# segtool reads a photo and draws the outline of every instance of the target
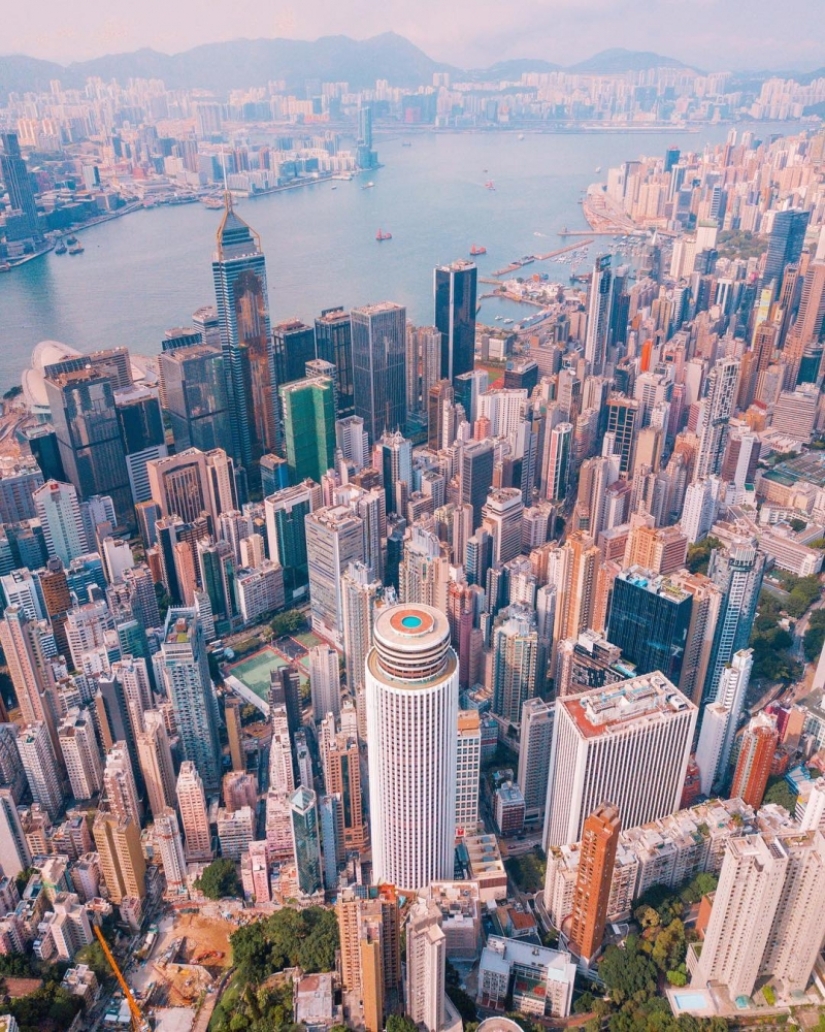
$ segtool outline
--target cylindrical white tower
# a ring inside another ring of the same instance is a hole
[[[445,614],[421,603],[390,607],[377,615],[373,630],[373,645],[366,659],[366,694],[369,752],[370,800],[373,856],[373,881],[415,891],[424,887],[431,881],[452,878],[454,866],[456,770],[457,766],[458,660],[450,645],[450,628]]]

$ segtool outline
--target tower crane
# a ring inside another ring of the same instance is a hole
[[[132,1032],[150,1032],[150,1027],[148,1022],[144,1017],[118,964],[99,926],[95,924],[93,930],[103,951],[107,961],[115,976],[127,1002],[131,1016],[131,1024]]]

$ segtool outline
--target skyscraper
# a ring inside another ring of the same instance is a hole
[[[554,704],[538,698],[530,698],[523,703],[521,718],[519,760],[517,781],[524,797],[526,822],[543,819],[546,801],[554,719]]]
[[[144,898],[146,894],[145,878],[146,868],[140,841],[140,828],[131,818],[100,810],[95,814],[93,829],[95,845],[100,857],[100,869],[112,903],[118,904],[127,898]]]
[[[297,872],[299,889],[303,894],[310,895],[322,889],[320,834],[316,796],[313,790],[302,785],[293,792],[289,799],[291,818],[295,861]]]
[[[627,827],[634,827],[678,810],[698,711],[662,674],[654,673],[558,700],[556,706],[544,835],[544,848],[580,841],[585,820],[604,800],[612,800]]]
[[[447,938],[441,926],[441,908],[435,903],[420,898],[413,905],[408,916],[406,930],[406,957],[407,967],[405,1012],[418,1028],[423,1028],[428,1032],[443,1032],[445,1009],[444,1005]]]
[[[776,835],[761,834],[729,839],[711,914],[700,953],[691,946],[687,961],[692,985],[705,987],[708,983],[723,986],[730,998],[752,995],[758,979],[773,979],[784,997],[807,988],[825,928],[821,901],[825,892],[825,839],[819,831],[793,831]]]
[[[600,255],[596,259],[588,293],[588,305],[587,326],[585,342],[585,358],[589,365],[590,373],[595,376],[600,376],[604,371],[609,343],[610,313],[612,278],[611,268],[612,260],[611,255]]]
[[[363,520],[346,506],[315,510],[305,518],[312,622],[313,630],[331,641],[339,648],[342,644],[343,629],[342,588],[341,577],[351,563],[364,561],[364,543]]]
[[[307,478],[320,482],[321,478],[335,463],[335,413],[333,381],[325,377],[298,379],[297,381],[278,388],[283,415],[285,448],[291,482],[296,485]]]
[[[340,825],[341,845],[345,851],[363,851],[369,842],[364,814],[364,800],[362,789],[358,737],[342,731],[336,735],[326,754],[325,769],[325,780],[328,795],[340,797]]]
[[[758,551],[754,541],[748,538],[734,538],[723,548],[712,552],[707,575],[722,593],[722,603],[716,627],[712,662],[704,684],[703,701],[722,701],[719,696],[719,686],[723,670],[736,652],[747,648],[761,588],[766,557]]]
[[[206,649],[201,623],[194,610],[171,608],[168,613],[161,650],[161,667],[167,691],[173,705],[177,730],[180,735],[185,758],[194,762],[208,790],[217,790],[220,785],[221,772],[217,704],[209,673]]]
[[[354,404],[355,414],[362,417],[371,442],[376,442],[386,430],[404,430],[406,422],[406,309],[390,301],[351,310]]]
[[[316,483],[306,481],[296,486],[289,487],[276,492],[265,499],[264,506],[268,547],[270,558],[278,562],[284,570],[284,588],[287,606],[306,596],[309,582],[305,517],[322,504],[321,490]]]
[[[321,316],[315,320],[315,329],[316,349],[318,358],[334,364],[336,368],[337,408],[337,418],[345,419],[355,414],[353,387],[352,346],[352,332],[350,316],[342,307],[323,310]]]
[[[779,735],[774,721],[766,713],[759,713],[749,722],[742,734],[739,754],[730,792],[731,798],[740,798],[756,810],[761,806],[770,775],[775,752],[779,741]]]
[[[374,644],[367,658],[366,679],[374,880],[414,890],[452,875],[455,828],[456,738],[458,703],[458,660],[450,645],[450,626],[443,613],[424,605],[407,605],[388,608],[376,617],[373,634]]]
[[[147,462],[166,456],[167,452],[165,433],[157,391],[146,386],[133,384],[115,391],[114,398],[126,455],[126,461],[133,500],[137,503],[148,501],[152,498],[147,475]]]
[[[207,344],[198,344],[193,346],[162,352],[159,358],[160,375],[164,391],[164,407],[168,415],[177,451],[193,447],[205,451],[218,447],[231,448],[231,430],[224,355],[220,347]]]
[[[51,480],[33,493],[35,509],[43,531],[49,558],[58,558],[68,567],[73,559],[90,551],[87,540],[76,489],[70,484],[61,484]]]
[[[501,610],[492,634],[493,671],[492,676],[492,712],[508,722],[516,725],[520,723],[523,704],[536,693],[538,639],[535,615],[528,606],[514,605]]]
[[[183,889],[186,884],[186,863],[182,843],[181,835],[176,812],[173,807],[166,807],[154,815],[154,833],[166,882],[167,890]]]
[[[185,840],[185,854],[188,861],[210,861],[213,856],[208,816],[203,782],[194,763],[185,760],[181,765],[176,787],[177,803],[181,818]]]
[[[740,366],[739,359],[723,358],[715,364],[708,375],[707,395],[702,402],[702,425],[698,455],[696,460],[695,479],[718,474],[720,469],[727,439],[729,421],[734,409]]]
[[[762,283],[772,289],[774,299],[778,296],[785,267],[790,264],[798,262],[801,254],[810,217],[811,211],[792,209],[775,212],[769,240]]]
[[[337,717],[341,709],[341,696],[338,653],[328,645],[322,644],[309,649],[310,682],[314,721],[319,722],[330,712]]]
[[[463,259],[446,266],[435,267],[434,276],[434,290],[435,324],[441,335],[441,378],[454,382],[457,377],[472,371],[474,362],[477,284],[477,269],[474,263]]]
[[[18,738],[18,747],[21,761],[34,801],[39,804],[46,810],[53,821],[62,813],[64,802],[62,787],[62,779],[47,726],[42,721],[25,725]]]
[[[0,136],[4,151],[0,156],[0,175],[8,192],[12,211],[20,211],[23,217],[27,234],[38,244],[42,241],[43,236],[40,228],[34,192],[26,163],[22,157],[17,134],[12,132],[3,132]]]
[[[578,872],[574,892],[569,929],[565,929],[569,946],[574,954],[588,962],[596,956],[602,944],[607,923],[608,907],[621,825],[618,809],[608,804],[600,804],[584,821]]]
[[[157,710],[148,710],[143,714],[144,729],[136,735],[138,758],[146,789],[150,810],[155,817],[169,807],[175,806],[175,777],[168,735],[162,714]]]
[[[636,665],[639,675],[659,670],[674,683],[679,683],[691,617],[693,596],[666,577],[655,577],[638,566],[621,571],[613,582],[606,638],[621,650],[624,659]]]
[[[68,371],[57,371],[60,367],[46,366],[45,385],[62,464],[81,501],[85,501],[95,495],[106,495],[112,498],[118,523],[130,527],[134,521],[133,503],[123,439],[114,396],[115,383],[103,364],[96,366],[88,359],[85,367]]]
[[[102,785],[102,770],[100,756],[93,724],[88,709],[71,708],[61,723],[58,731],[61,748],[74,798],[78,801],[88,801],[99,792]]]
[[[367,1032],[381,1032],[384,1026],[383,1015],[397,1004],[401,985],[400,918],[397,896],[392,885],[382,885],[366,899],[352,888],[339,893],[336,904],[341,955],[341,977],[347,999],[361,1002],[359,1007],[347,1014],[350,1024],[364,1027]]]
[[[474,834],[478,826],[480,782],[481,742],[480,716],[478,710],[461,710],[458,715],[457,751],[456,814],[456,825],[457,833]]]
[[[223,353],[229,390],[232,439],[231,453],[236,462],[246,467],[257,461],[264,452],[275,449],[277,437],[268,293],[265,260],[258,237],[233,209],[227,193],[227,206],[217,233],[217,247],[212,266]]]

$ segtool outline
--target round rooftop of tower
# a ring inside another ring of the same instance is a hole
[[[421,604],[405,604],[388,608],[380,612],[376,618],[373,630],[373,641],[377,659],[383,671],[393,680],[421,682],[437,677],[443,671],[450,648],[450,628],[446,616],[435,608]]]

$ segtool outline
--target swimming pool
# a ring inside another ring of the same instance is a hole
[[[693,990],[695,991],[673,992],[672,997],[674,1002],[680,1011],[703,1010],[708,1008],[709,1002],[705,993],[701,991]]]

